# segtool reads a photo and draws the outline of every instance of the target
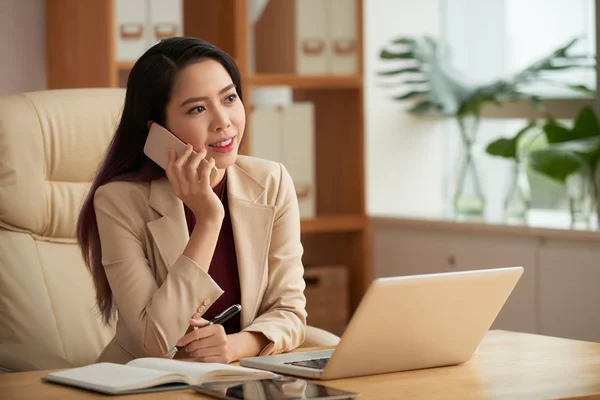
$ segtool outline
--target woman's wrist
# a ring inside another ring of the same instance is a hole
[[[241,358],[257,356],[270,342],[261,332],[249,332],[243,331],[228,336],[228,340],[231,353],[231,362],[240,360]]]
[[[206,271],[208,271],[219,236],[221,226],[222,222],[201,220],[196,223],[192,232],[189,240],[183,254],[194,261]]]

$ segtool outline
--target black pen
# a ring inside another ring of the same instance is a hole
[[[222,324],[241,311],[242,307],[238,304],[235,304],[225,310],[210,321],[205,325],[200,328],[203,328],[209,326],[218,324]],[[174,346],[167,352],[165,356],[168,356],[184,348],[184,346]]]

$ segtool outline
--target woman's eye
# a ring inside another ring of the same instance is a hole
[[[188,111],[188,113],[193,114],[198,114],[206,110],[207,109],[203,106],[196,106]]]
[[[226,101],[228,102],[232,102],[236,100],[237,99],[237,95],[236,94],[232,94],[228,96],[227,95]]]

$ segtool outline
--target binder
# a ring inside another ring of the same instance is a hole
[[[316,214],[316,187],[314,133],[314,106],[311,102],[304,103],[294,103],[288,106],[260,106],[254,107],[251,120],[252,128],[252,156],[282,163],[286,168],[292,177],[297,194],[301,218],[314,218]]]
[[[149,27],[150,31],[148,47],[150,47],[161,40],[166,38],[183,35],[183,7],[182,0],[149,0]]]
[[[329,56],[328,71],[333,74],[356,74],[358,70],[357,12],[356,0],[327,0],[330,4],[330,42],[331,50]]]
[[[314,218],[316,213],[316,191],[314,131],[314,107],[312,103],[306,102],[302,103],[295,103],[288,107],[283,108],[282,128],[283,140],[282,146],[283,162],[292,177],[298,198],[300,213],[301,218]]]
[[[162,39],[175,36],[181,36],[183,32],[183,7],[182,0],[116,0],[115,15],[116,60],[122,62],[134,62],[149,48]]]
[[[329,13],[330,9],[328,1],[318,0],[296,0],[295,4],[296,12],[296,31],[295,44],[296,54],[295,58],[296,62],[296,73],[301,74],[309,75],[312,74],[323,74],[327,73],[330,50],[328,39],[328,31]]]
[[[148,11],[147,8],[147,0],[116,0],[115,14],[115,19],[116,57],[117,61],[135,61],[144,53],[147,48],[148,39],[147,18]]]
[[[349,75],[358,73],[358,2],[354,0],[270,0],[254,24],[251,47],[253,51],[252,63],[256,74],[277,74],[322,75]]]

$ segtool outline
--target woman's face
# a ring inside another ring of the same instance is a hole
[[[232,80],[225,68],[217,61],[210,59],[206,59],[190,65],[181,70],[172,89],[171,98],[166,108],[167,128],[186,144],[191,144],[196,152],[207,150],[207,159],[214,158],[218,169],[224,169],[233,164],[237,156],[240,142],[244,132],[246,118],[244,106],[238,96]]]

